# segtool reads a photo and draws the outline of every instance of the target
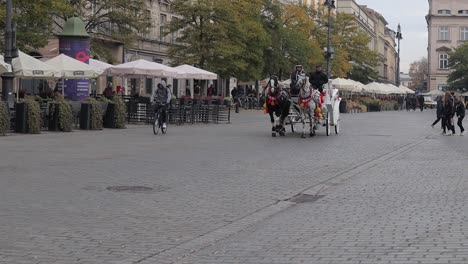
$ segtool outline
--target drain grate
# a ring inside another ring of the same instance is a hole
[[[153,190],[153,188],[142,186],[111,186],[106,188],[107,190],[115,192],[129,192],[136,193],[145,192],[149,192]]]
[[[326,195],[314,195],[300,194],[290,199],[290,202],[297,203],[311,203],[315,202],[320,199],[324,197]]]

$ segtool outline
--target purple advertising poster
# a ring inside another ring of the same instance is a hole
[[[83,62],[89,64],[90,48],[90,41],[87,39],[72,39],[64,38],[60,39],[59,48],[61,53]],[[89,83],[88,79],[77,79],[71,80],[65,80],[65,85],[64,90],[65,98],[75,101],[86,99],[89,95]]]

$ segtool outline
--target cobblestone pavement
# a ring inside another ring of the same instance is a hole
[[[258,112],[243,112],[235,116],[231,125],[170,126],[167,135],[154,136],[149,126],[135,126],[128,129],[34,135],[15,135],[0,139],[0,263],[112,263],[430,263],[468,263],[468,232],[466,199],[468,139],[459,136],[444,137],[429,127],[435,113],[431,112],[391,112],[343,115],[342,134],[325,137],[323,127],[315,138],[300,139],[298,135],[289,134],[284,138],[270,138],[268,118]],[[152,191],[134,192],[114,192],[106,189],[111,186],[149,186]],[[296,203],[294,197],[300,193],[312,195],[319,200],[310,203]]]

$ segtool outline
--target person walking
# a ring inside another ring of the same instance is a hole
[[[445,94],[444,101],[444,111],[445,123],[448,130],[446,134],[448,136],[454,135],[455,133],[455,127],[453,123],[453,118],[455,111],[455,107],[454,100],[453,96],[449,93],[448,92]]]
[[[405,100],[406,104],[406,110],[409,111],[410,111],[411,107],[411,96],[407,95]]]
[[[432,124],[431,126],[434,128],[434,127],[438,122],[442,120],[443,116],[443,102],[441,96],[437,97],[437,106],[436,119]],[[442,121],[442,125],[444,132],[445,130],[444,126],[443,128],[444,121]]]
[[[462,123],[465,116],[465,104],[462,97],[460,97],[456,105],[456,114],[458,118],[458,120],[457,124],[461,131],[460,136],[464,136],[465,134],[465,130]]]
[[[425,102],[424,97],[423,95],[419,95],[418,98],[418,102],[421,113],[422,112],[424,108],[424,100]]]

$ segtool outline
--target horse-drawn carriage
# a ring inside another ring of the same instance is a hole
[[[321,127],[325,127],[326,135],[329,136],[333,126],[336,134],[340,133],[340,118],[339,107],[341,100],[338,89],[335,89],[328,84],[324,85],[323,94],[316,90],[308,83],[307,77],[304,75],[299,78],[297,85],[299,92],[299,96],[290,96],[287,104],[283,103],[283,108],[289,107],[276,113],[279,119],[275,126],[273,113],[269,111],[272,122],[272,135],[275,136],[278,132],[281,136],[285,136],[285,126],[289,126],[294,134],[297,130],[297,124],[302,124],[302,132],[301,137],[306,137],[306,124],[310,126],[309,136],[315,136],[317,128]],[[277,80],[273,82],[270,80],[269,84],[277,84]],[[277,86],[276,91],[285,89]],[[279,104],[276,108],[281,108]],[[269,95],[271,99],[273,97]],[[265,106],[268,108],[268,104]]]

